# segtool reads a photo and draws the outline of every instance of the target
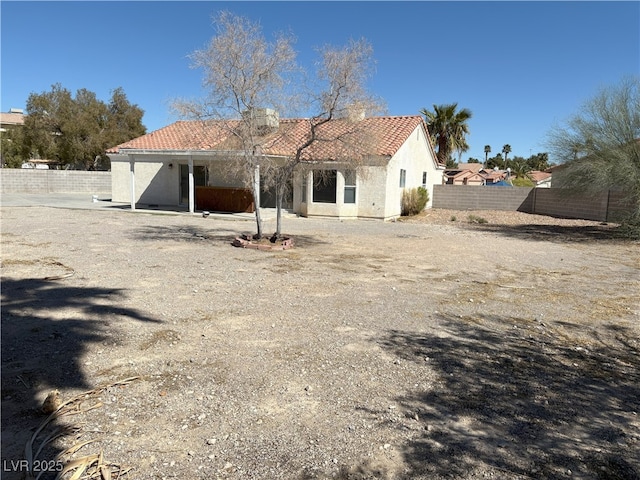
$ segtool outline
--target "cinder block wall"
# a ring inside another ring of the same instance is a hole
[[[570,196],[562,189],[540,189],[535,192],[534,207],[533,213],[559,217],[601,221],[605,221],[607,216],[607,204],[608,196],[607,192],[593,195],[589,197],[582,196]]]
[[[59,170],[16,169],[1,168],[0,173],[1,193],[31,193],[35,194],[54,193],[78,193],[111,194],[111,172],[99,172]]]
[[[525,211],[532,208],[531,203],[530,194],[533,189],[524,187],[520,188],[454,185],[435,185],[434,189],[433,208],[438,208],[460,210],[494,210],[517,211]]]
[[[436,185],[434,189],[433,208],[460,210],[495,210],[518,211],[564,218],[572,218],[599,221],[617,221],[630,212],[631,206],[622,201],[623,196],[622,192],[607,191],[592,195],[568,195],[566,190],[558,188],[494,187],[450,185]]]

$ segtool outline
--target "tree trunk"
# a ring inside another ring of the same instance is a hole
[[[257,232],[254,236],[255,239],[262,239],[262,222],[259,202],[259,196],[257,195],[256,188],[255,183],[252,188],[252,192],[254,200],[255,215],[256,223],[256,228]]]
[[[284,192],[284,188],[279,181],[276,186],[276,230],[275,234],[276,238],[280,238],[281,234],[282,212],[282,204]]]

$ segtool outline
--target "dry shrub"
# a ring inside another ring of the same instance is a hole
[[[419,214],[424,209],[429,199],[429,192],[423,187],[416,188],[403,190],[401,209],[402,216],[407,216]]]

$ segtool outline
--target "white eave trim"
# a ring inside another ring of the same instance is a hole
[[[224,150],[196,150],[152,149],[119,149],[117,155],[131,155],[136,156],[136,160],[145,160],[138,156],[169,156],[173,157],[180,156],[184,157],[217,158],[240,157],[244,156],[244,152],[233,150],[228,151]],[[272,155],[266,154],[265,157],[272,158],[289,158],[283,155]]]

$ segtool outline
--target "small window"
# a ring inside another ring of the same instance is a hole
[[[345,184],[344,191],[344,204],[356,204],[356,174],[354,170],[346,170],[344,173]]]
[[[427,189],[427,172],[423,172],[422,177],[422,184],[423,188]]]
[[[405,169],[401,169],[400,172],[400,188],[405,188],[406,184],[406,171]]]
[[[320,203],[336,203],[336,184],[337,170],[332,170],[324,171],[318,170],[314,170],[313,174],[314,178],[313,193],[313,202]]]

